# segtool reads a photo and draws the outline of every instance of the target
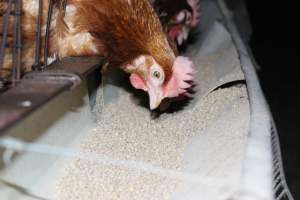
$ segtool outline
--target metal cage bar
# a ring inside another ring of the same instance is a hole
[[[14,86],[18,80],[19,81],[20,81],[21,75],[21,52],[22,48],[21,33],[21,25],[22,5],[22,0],[15,0],[15,24],[13,38],[13,65],[12,82]]]
[[[22,0],[9,0],[6,2],[2,2],[3,7],[6,3],[6,8],[2,14],[3,19],[2,20],[2,27],[0,51],[0,75],[1,79],[0,82],[2,82],[0,87],[3,87],[9,83],[15,86],[16,82],[20,81],[21,75],[21,66],[22,42],[21,27],[22,5]],[[7,59],[6,52],[10,50],[7,49],[11,49],[12,53],[12,65],[10,74],[3,74],[3,70],[5,61]],[[9,44],[9,37],[12,38],[12,44]],[[11,32],[10,28],[14,29]],[[8,75],[10,77],[4,77]]]
[[[3,67],[5,56],[5,52],[7,45],[8,30],[9,26],[9,22],[12,8],[13,0],[8,0],[7,5],[7,7],[5,13],[3,15],[3,23],[2,27],[3,31],[1,35],[2,35],[2,38],[0,48],[0,71]]]
[[[36,28],[35,45],[35,58],[34,63],[32,67],[33,70],[37,70],[39,69],[41,65],[40,61],[41,43],[41,35],[42,17],[43,12],[42,14],[43,1],[41,0],[39,0],[38,5],[38,16],[36,20]]]

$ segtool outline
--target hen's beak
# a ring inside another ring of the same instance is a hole
[[[154,88],[149,88],[148,93],[149,94],[150,108],[152,110],[156,109],[160,104],[163,99],[164,99],[164,95],[162,89]]]

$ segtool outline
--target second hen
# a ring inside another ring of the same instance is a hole
[[[190,30],[198,26],[200,19],[200,0],[150,0],[154,7],[156,9],[162,24],[165,30],[172,39],[176,42],[178,46],[181,46],[188,38]]]

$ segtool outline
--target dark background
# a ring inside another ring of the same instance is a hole
[[[283,156],[283,160],[288,184],[292,192],[295,199],[300,199],[300,108],[300,97],[298,94],[300,91],[300,74],[298,73],[300,56],[296,41],[298,41],[300,24],[300,15],[296,16],[300,11],[295,11],[298,6],[288,1],[280,1],[279,3],[275,1],[265,1],[247,0],[247,7],[250,17],[253,33],[250,42],[250,46],[257,62],[261,68],[258,73],[264,92],[269,103],[278,129]]]

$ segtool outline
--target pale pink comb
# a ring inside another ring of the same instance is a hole
[[[193,75],[195,72],[192,61],[185,57],[180,56],[175,59],[175,60],[172,68],[173,72],[172,76],[165,86],[164,91],[165,98],[166,97],[170,97],[168,98],[176,97],[182,94],[187,93],[187,89],[191,87],[191,83],[193,80]]]
[[[192,27],[196,27],[199,24],[200,20],[201,13],[200,10],[200,0],[188,0],[189,5],[192,7],[193,11],[193,18],[191,23]]]

